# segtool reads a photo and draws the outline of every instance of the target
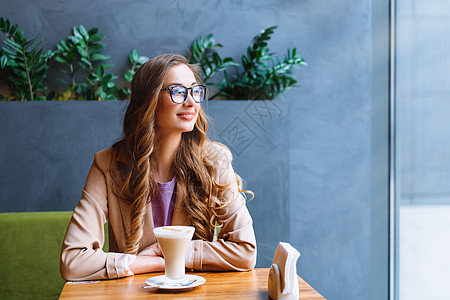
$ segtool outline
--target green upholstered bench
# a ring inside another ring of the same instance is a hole
[[[65,281],[60,276],[59,266],[60,254],[62,243],[72,212],[42,212],[20,213],[0,213],[0,298],[5,299],[58,299]]]

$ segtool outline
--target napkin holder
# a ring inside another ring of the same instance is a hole
[[[296,267],[296,263],[300,255],[298,251],[288,243],[280,242],[275,252],[272,265],[269,272],[268,283],[268,293],[270,298],[274,300],[282,299],[287,300],[293,299],[298,300],[299,298],[299,288]]]

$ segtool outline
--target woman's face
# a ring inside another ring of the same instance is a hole
[[[193,100],[189,90],[185,103],[174,103],[171,99],[169,90],[165,90],[159,92],[159,99],[157,108],[156,123],[157,129],[164,134],[179,133],[192,131],[196,122],[200,106],[201,105]],[[188,88],[197,84],[194,74],[188,66],[184,64],[180,64],[170,68],[165,77],[163,83],[163,88],[168,88],[172,86],[181,85]]]

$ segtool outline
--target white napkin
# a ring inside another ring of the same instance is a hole
[[[268,281],[268,289],[269,297],[275,300],[278,299],[299,299],[299,288],[296,267],[296,263],[301,254],[298,251],[288,243],[280,242],[275,252],[272,265],[270,269]]]

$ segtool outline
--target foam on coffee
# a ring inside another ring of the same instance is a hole
[[[171,238],[175,238],[186,235],[192,235],[195,229],[194,227],[186,226],[164,226],[162,227],[158,227],[153,230],[156,236],[158,237]]]

